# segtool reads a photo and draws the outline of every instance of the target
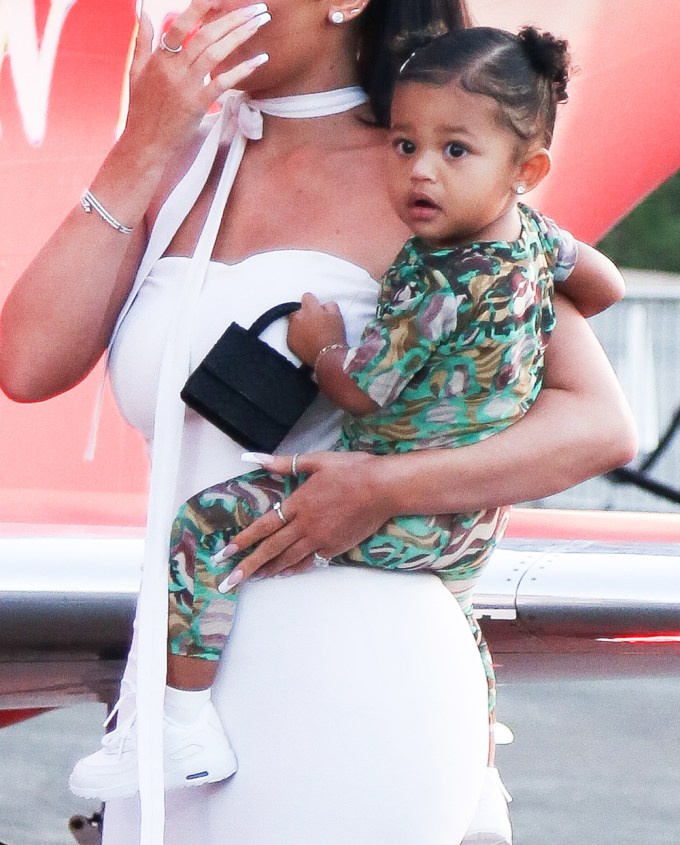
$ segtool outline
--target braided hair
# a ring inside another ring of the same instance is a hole
[[[435,84],[446,84],[455,78],[465,91],[491,97],[498,103],[500,120],[523,141],[538,141],[542,146],[549,147],[553,136],[557,105],[568,100],[567,86],[571,70],[571,58],[567,41],[527,25],[516,34],[489,27],[476,27],[452,31],[428,41],[416,38],[412,42],[413,51],[399,71],[397,83],[413,81]]]

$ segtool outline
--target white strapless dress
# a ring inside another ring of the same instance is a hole
[[[225,783],[167,793],[165,843],[176,845],[458,845],[475,809],[486,764],[488,732],[485,676],[471,633],[457,602],[435,576],[334,567],[301,575],[251,582],[243,587],[236,621],[212,693],[239,760],[239,771]],[[313,251],[283,250],[255,255],[233,266],[212,261],[200,296],[191,341],[191,366],[196,366],[231,320],[246,326],[273,304],[299,298],[306,290],[339,303],[353,344],[376,307],[377,283],[365,270],[341,258]],[[121,327],[111,357],[111,379],[122,414],[150,441],[160,365],[177,288],[184,280],[188,259],[167,256],[156,263]],[[187,413],[177,495],[178,504],[203,488],[249,469],[239,458],[243,449],[191,411]],[[329,447],[337,437],[339,413],[320,397],[282,444],[282,453]],[[133,845],[139,838],[139,807],[137,798],[109,802],[105,813],[104,845]],[[262,337],[287,355],[285,320],[270,327]]]

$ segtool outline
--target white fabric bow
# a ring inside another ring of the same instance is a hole
[[[249,140],[261,140],[263,133],[263,121],[262,112],[254,102],[248,99],[242,91],[231,94],[224,106],[229,110],[228,135],[229,141],[233,138],[237,131]]]

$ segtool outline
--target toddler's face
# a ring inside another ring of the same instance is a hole
[[[388,174],[390,197],[398,215],[415,234],[434,246],[456,245],[479,240],[509,239],[519,235],[504,236],[508,216],[516,206],[515,188],[519,182],[518,138],[511,130],[500,123],[497,103],[490,97],[466,92],[455,80],[445,85],[408,82],[397,85],[393,101],[388,160]]]

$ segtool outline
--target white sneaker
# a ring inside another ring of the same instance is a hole
[[[236,759],[212,702],[206,702],[194,723],[179,724],[164,717],[164,766],[165,788],[191,787],[222,780],[234,774],[237,768]],[[138,790],[138,777],[136,735],[134,716],[104,736],[100,750],[80,760],[75,766],[69,779],[69,787],[75,795],[85,798],[97,798],[103,801],[133,796]]]
[[[508,804],[512,799],[502,783],[498,770],[494,767],[487,767],[485,774],[482,792],[475,814],[461,845],[512,845],[512,832],[509,815]]]

